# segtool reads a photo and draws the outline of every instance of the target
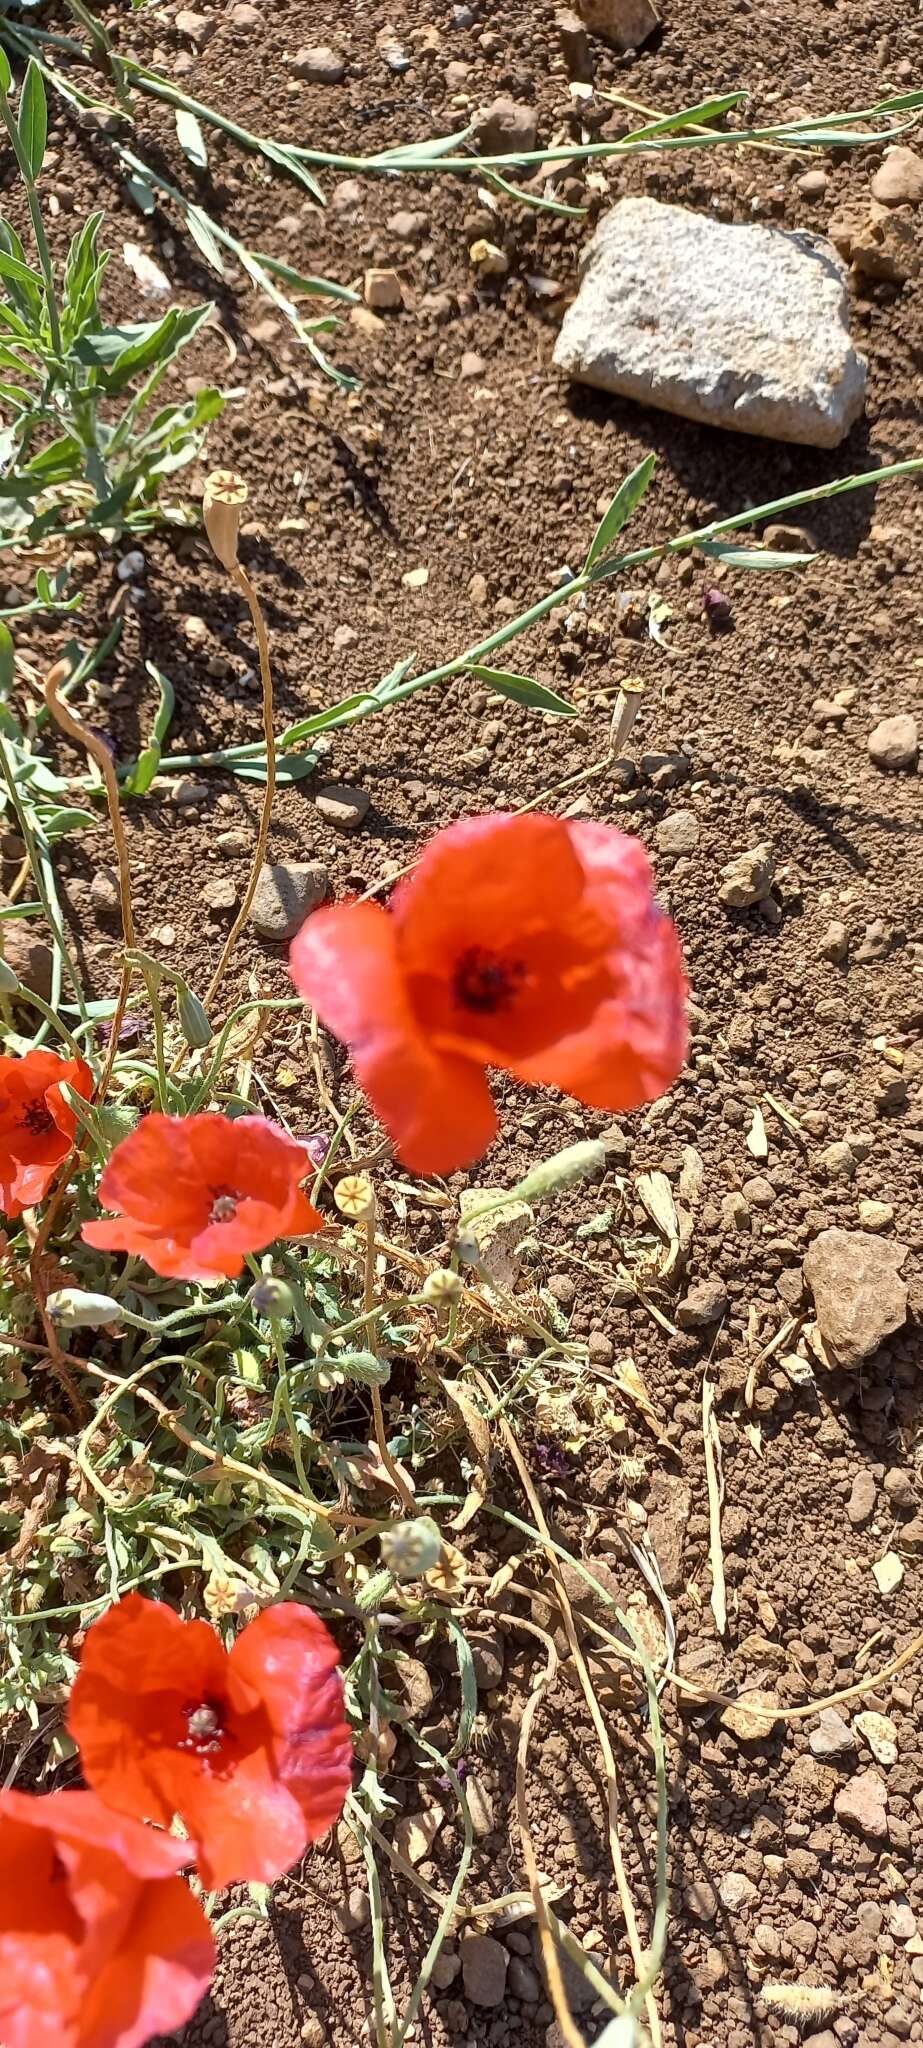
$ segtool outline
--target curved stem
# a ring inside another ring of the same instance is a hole
[[[274,706],[268,637],[262,609],[255,589],[245,570],[238,562],[229,573],[248,605],[257,641],[263,696],[263,719],[266,765],[266,781],[256,845],[249,879],[241,905],[204,998],[206,1011],[211,1006],[253,902],[266,855],[275,789],[276,743],[273,724]]]
[[[43,690],[46,706],[59,727],[91,756],[100,770],[105,786],[111,830],[117,858],[124,951],[119,986],[103,1072],[94,1099],[97,1105],[104,1102],[109,1088],[131,981],[132,969],[124,954],[136,945],[131,889],[130,862],[121,811],[116,770],[107,745],[91,731],[57,693],[70,674],[70,664],[60,660],[46,675]]]

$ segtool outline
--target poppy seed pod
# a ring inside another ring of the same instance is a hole
[[[399,1581],[418,1578],[437,1563],[442,1550],[442,1538],[437,1525],[431,1517],[424,1516],[392,1526],[382,1531],[380,1539],[380,1549],[383,1562]]]
[[[459,1275],[448,1268],[437,1268],[429,1273],[423,1283],[421,1293],[424,1300],[433,1305],[441,1307],[455,1302],[462,1296],[463,1284]]]
[[[248,487],[245,480],[237,473],[227,470],[220,470],[211,473],[206,480],[203,497],[203,520],[210,545],[220,563],[229,571],[237,565],[240,518],[248,499]]]

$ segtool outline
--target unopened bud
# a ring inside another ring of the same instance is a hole
[[[364,1613],[374,1613],[380,1606],[394,1585],[394,1575],[388,1568],[368,1576],[355,1596],[355,1605]]]
[[[431,1517],[425,1516],[394,1525],[380,1532],[380,1549],[383,1562],[398,1580],[411,1580],[421,1576],[438,1562],[442,1549],[442,1539],[438,1526]]]
[[[83,1291],[75,1288],[65,1288],[47,1295],[46,1308],[52,1321],[60,1329],[101,1328],[116,1323],[122,1315],[122,1305],[111,1296]]]
[[[248,500],[248,485],[239,474],[225,469],[210,474],[205,483],[203,498],[203,521],[212,550],[221,564],[229,570],[236,566],[238,554],[239,527],[242,511]]]
[[[276,1321],[290,1316],[293,1312],[294,1302],[292,1291],[287,1282],[272,1275],[264,1275],[249,1291],[248,1300],[256,1314],[271,1321]]]
[[[202,1003],[183,980],[177,983],[177,1014],[184,1039],[191,1049],[204,1049],[210,1044],[214,1035],[212,1026]]]
[[[455,1255],[463,1265],[472,1266],[477,1266],[481,1259],[481,1250],[474,1232],[472,1228],[466,1227],[459,1230],[455,1238],[453,1248]]]
[[[560,1192],[590,1175],[602,1172],[606,1164],[606,1148],[598,1141],[585,1141],[563,1149],[538,1166],[511,1191],[509,1200],[532,1202]]]
[[[0,995],[7,996],[12,996],[19,992],[21,985],[19,979],[4,958],[0,955]]]
[[[458,1273],[446,1268],[437,1268],[429,1273],[423,1283],[421,1290],[422,1298],[436,1307],[447,1306],[459,1300],[463,1292],[463,1283]]]

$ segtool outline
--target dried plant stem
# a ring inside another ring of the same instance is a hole
[[[132,969],[124,955],[136,945],[131,890],[130,862],[121,811],[116,770],[108,746],[96,736],[58,695],[59,688],[70,676],[70,665],[63,660],[53,666],[44,679],[43,694],[49,713],[61,729],[91,756],[99,769],[105,786],[111,830],[117,858],[124,951],[120,980],[106,1058],[94,1099],[97,1104],[104,1102],[109,1088],[131,981]]]
[[[533,1722],[541,1702],[554,1683],[558,1665],[557,1652],[551,1639],[545,1638],[547,1663],[545,1672],[539,1679],[526,1704],[521,1721],[516,1763],[515,1794],[517,1822],[530,1893],[535,1911],[544,1968],[558,2027],[567,2048],[584,2048],[582,2035],[576,2027],[569,2008],[540,1878],[529,1822],[527,1798],[528,1752]]]
[[[373,1381],[370,1389],[375,1439],[380,1459],[405,1512],[412,1516],[417,1512],[415,1499],[393,1458],[387,1443],[386,1428],[380,1389]],[[368,1321],[368,1342],[370,1350],[375,1351],[377,1343],[375,1311],[376,1218],[374,1210],[363,1226],[365,1242],[363,1269],[363,1308]]]
[[[257,888],[267,849],[275,790],[276,768],[276,745],[274,729],[274,702],[268,638],[263,612],[255,587],[238,561],[227,571],[249,608],[257,643],[261,680],[266,769],[266,781],[251,872],[241,905],[226,941],[217,967],[204,997],[204,1006],[208,1011],[214,999],[250,910]]]
[[[647,1968],[640,1940],[634,1907],[627,1879],[618,1828],[618,1783],[612,1747],[575,1627],[571,1605],[565,1588],[555,1545],[517,1439],[505,1415],[497,1418],[545,1549],[572,1656],[595,1729],[606,1773],[608,1835],[610,1852],[638,1984],[646,1984]],[[659,2048],[662,2040],[659,2016],[650,1988],[645,1991],[645,2010],[654,2048]],[[493,1392],[482,1375],[476,1372],[473,1377],[489,1400]]]
[[[702,1388],[702,1425],[704,1457],[708,1495],[710,1536],[709,1557],[712,1573],[712,1587],[710,1602],[719,1635],[724,1637],[727,1627],[727,1609],[724,1559],[721,1530],[721,1515],[724,1493],[720,1437],[714,1412],[714,1384],[705,1371]]]

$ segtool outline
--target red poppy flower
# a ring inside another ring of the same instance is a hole
[[[445,1172],[469,1164],[485,1150],[498,1124],[484,1069],[499,1067],[527,1082],[554,1085],[594,1107],[623,1111],[659,1096],[676,1078],[686,1053],[685,982],[676,930],[653,900],[649,862],[639,842],[604,824],[498,814],[454,824],[431,840],[411,878],[397,890],[389,910],[363,901],[313,913],[292,944],[291,969],[297,988],[350,1049],[357,1072],[406,1165],[420,1173]]]
[[[97,1793],[116,1809],[168,1823],[177,1812],[197,1846],[198,1868],[207,1887],[216,1889],[237,1880],[273,1881],[339,1818],[351,1780],[351,1740],[345,1718],[337,1647],[323,1623],[308,1608],[286,1602],[262,1613],[240,1633],[229,1654],[206,1621],[184,1621],[167,1606],[131,1593],[88,1629],[70,1701],[67,1726],[79,1747],[84,1775]]]
[[[53,1052],[38,1049],[22,1057],[0,1056],[0,1210],[13,1220],[42,1200],[61,1162],[66,1158],[77,1128],[77,1120],[61,1093],[62,1082],[88,1100],[94,1087],[91,1071],[80,1059],[65,1060]]]
[[[210,1113],[184,1117],[152,1113],[115,1149],[100,1181],[101,1203],[118,1212],[118,1219],[86,1223],[82,1237],[93,1246],[139,1254],[160,1275],[201,1281],[237,1277],[243,1269],[245,1254],[263,1249],[277,1240],[305,1235],[323,1228],[323,1219],[298,1185],[312,1168],[308,1150],[262,1116],[245,1116],[232,1120]]]
[[[190,1845],[111,1812],[89,1791],[61,1791],[43,1797],[8,1790],[0,1794],[0,2034],[5,2048],[138,2048],[156,2034],[173,2032],[191,2017],[210,1983],[215,1961],[215,1944],[206,1915],[178,1872],[191,1858]]]

